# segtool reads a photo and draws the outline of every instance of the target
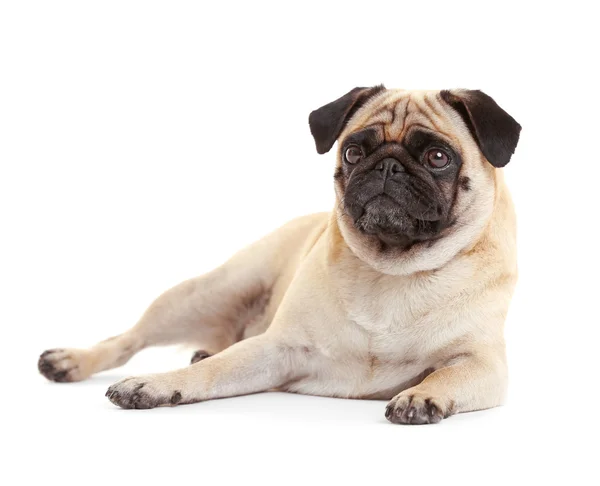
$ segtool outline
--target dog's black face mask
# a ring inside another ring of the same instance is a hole
[[[366,234],[377,236],[385,245],[408,246],[416,242],[434,239],[452,223],[449,216],[461,163],[460,155],[448,143],[429,130],[421,128],[411,130],[401,143],[384,142],[381,128],[371,127],[352,134],[342,141],[342,164],[335,176],[342,189],[344,209],[358,230]]]
[[[462,157],[449,135],[436,131],[435,118],[441,116],[432,106],[411,104],[411,111],[419,113],[429,123],[402,123],[398,135],[388,136],[386,126],[399,119],[394,107],[379,103],[370,124],[368,114],[364,113],[358,129],[339,140],[341,160],[335,175],[336,185],[344,213],[360,233],[376,238],[385,246],[407,248],[415,243],[435,240],[443,236],[444,230],[454,225],[452,210],[458,191],[472,191],[469,174],[461,174]],[[508,163],[517,144],[521,126],[485,93],[465,90],[456,92],[440,91],[435,102],[446,105],[463,120],[484,157],[493,167],[502,167]],[[372,88],[356,88],[340,98],[312,112],[309,118],[309,125],[319,153],[329,152],[351,118],[374,97],[384,96],[385,87],[377,86]],[[377,116],[378,112],[390,111],[389,122],[384,123]],[[404,112],[404,121],[409,110],[407,103]]]

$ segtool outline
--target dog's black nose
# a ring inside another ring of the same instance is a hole
[[[389,157],[378,162],[373,170],[381,171],[383,177],[393,176],[394,175],[401,172],[405,172],[404,168],[397,159]]]

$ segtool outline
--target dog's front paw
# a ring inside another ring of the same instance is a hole
[[[81,381],[89,376],[89,358],[86,350],[70,349],[50,349],[41,354],[38,361],[38,369],[41,374],[49,380],[57,382],[70,382]]]
[[[113,404],[125,409],[148,409],[163,406],[169,406],[176,405],[182,402],[183,398],[181,391],[174,388],[173,385],[159,375],[150,375],[146,376],[134,377],[127,378],[110,386],[106,393],[106,395]]]
[[[391,400],[386,409],[385,416],[390,422],[398,424],[426,424],[437,423],[454,413],[452,402],[430,396],[429,394],[421,392],[414,388],[402,392]]]

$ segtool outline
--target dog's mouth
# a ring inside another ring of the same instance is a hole
[[[388,195],[384,193],[374,197],[359,208],[351,204],[346,204],[346,211],[353,221],[356,229],[365,235],[374,236],[387,245],[394,246],[409,246],[415,243],[437,238],[444,226],[444,218],[440,211],[421,211],[416,213],[398,202]]]

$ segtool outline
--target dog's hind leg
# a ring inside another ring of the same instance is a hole
[[[293,268],[310,240],[316,238],[324,228],[328,219],[327,214],[322,213],[296,219],[238,253],[222,266],[207,274],[184,282],[167,291],[155,300],[134,327],[125,333],[106,340],[86,349],[55,349],[44,352],[40,357],[38,365],[40,371],[47,379],[63,382],[80,381],[95,373],[123,365],[140,350],[151,346],[192,343],[209,355],[216,354],[247,336],[257,335],[265,331],[293,274],[287,267]]]
[[[254,245],[235,256],[221,267],[203,276],[186,281],[169,290],[156,299],[133,328],[122,334],[103,341],[87,349],[54,349],[44,352],[40,357],[38,365],[40,372],[49,380],[61,382],[80,381],[95,373],[123,365],[138,351],[151,346],[192,343],[201,346],[209,354],[215,354],[242,339],[248,318],[260,310],[256,308],[257,303],[263,302],[266,307],[270,290],[276,278],[276,274],[268,260],[264,258],[261,246]]]

